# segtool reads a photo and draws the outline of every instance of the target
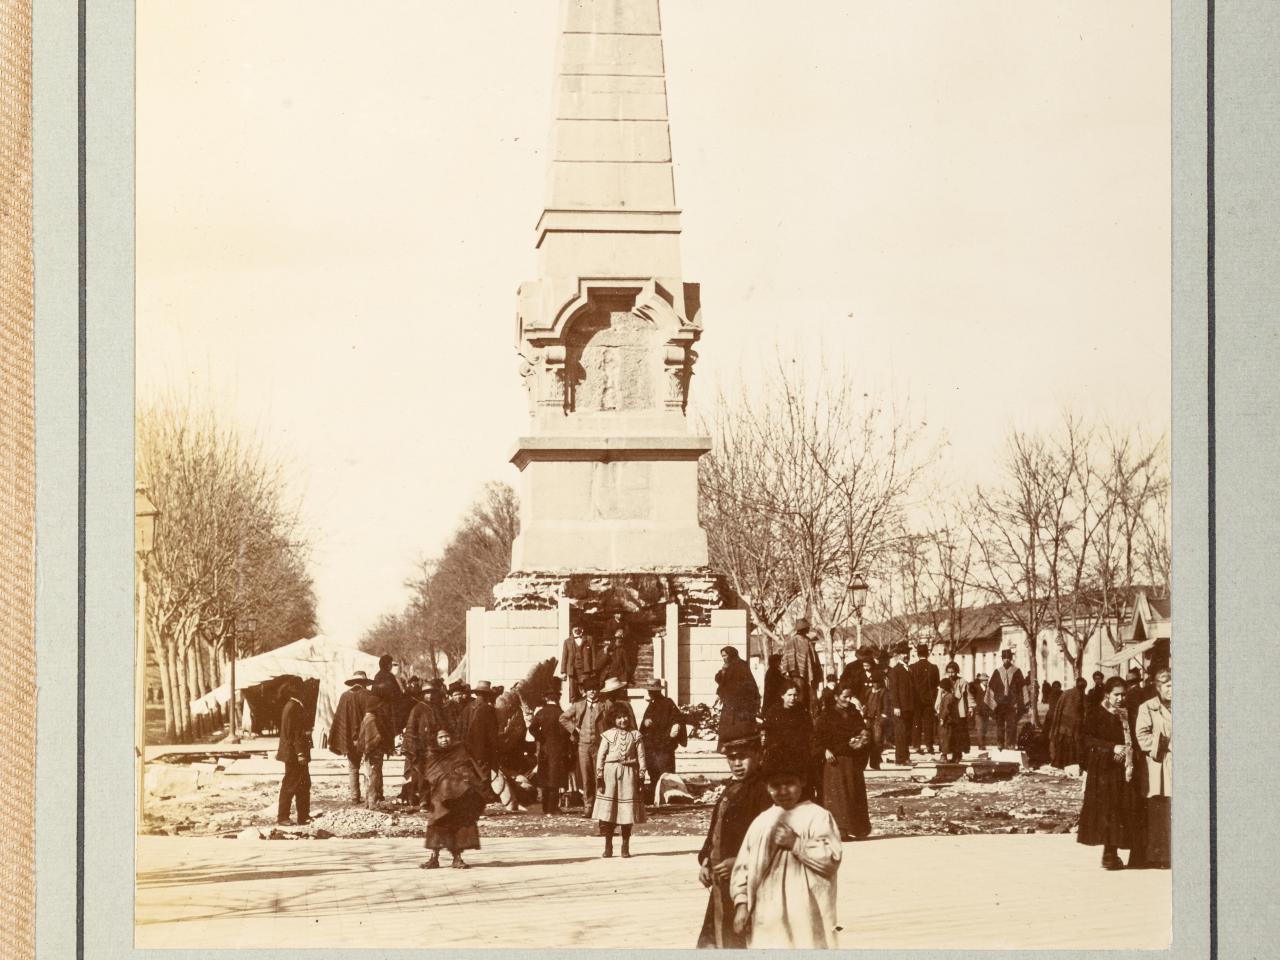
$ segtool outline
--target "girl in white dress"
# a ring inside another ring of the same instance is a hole
[[[645,758],[644,745],[639,733],[634,728],[631,711],[619,708],[615,713],[613,726],[603,732],[596,760],[597,786],[593,816],[599,823],[601,835],[606,839],[602,857],[613,857],[613,838],[616,827],[621,827],[621,857],[630,858],[629,843],[633,824],[645,822],[642,787]]]

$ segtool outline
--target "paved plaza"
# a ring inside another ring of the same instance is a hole
[[[597,838],[482,838],[483,850],[468,853],[473,869],[421,871],[422,843],[412,839],[261,841],[148,836],[140,837],[136,946],[203,948],[272,947],[523,947],[692,948],[701,923],[707,895],[696,879],[697,837],[647,837],[637,832],[634,858],[602,860]],[[853,948],[1164,948],[1171,926],[1171,877],[1168,871],[1105,872],[1098,867],[1098,850],[1078,846],[1070,835],[973,835],[969,836],[880,838],[847,845],[838,880],[842,946]]]

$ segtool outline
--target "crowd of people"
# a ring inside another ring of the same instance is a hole
[[[910,749],[958,762],[973,743],[1017,747],[1020,718],[1035,705],[1010,649],[993,675],[964,680],[955,661],[939,670],[921,644],[912,663],[905,642],[886,653],[864,647],[839,675],[823,674],[808,623],[802,619],[779,653],[771,656],[761,689],[736,648],[725,646],[716,679],[719,704],[718,744],[732,775],[718,797],[698,860],[700,881],[710,891],[699,947],[818,947],[835,945],[835,891],[843,844],[871,834],[864,770],[879,768],[891,743],[895,762],[907,763]],[[543,816],[561,812],[564,793],[575,786],[583,801],[582,816],[596,820],[605,858],[631,855],[632,829],[645,821],[658,779],[674,771],[676,749],[687,742],[686,721],[659,681],[651,682],[639,721],[628,695],[634,669],[619,629],[616,643],[596,644],[576,626],[565,640],[558,671],[518,735],[533,742],[533,778]],[[454,868],[465,869],[464,851],[480,847],[478,820],[493,793],[500,734],[494,703],[504,689],[486,682],[401,681],[385,655],[372,680],[359,671],[348,681],[329,732],[329,749],[347,758],[350,802],[372,806],[383,799],[382,765],[401,731],[406,781],[402,798],[427,814],[425,869],[440,867],[440,850],[449,850]],[[1118,850],[1130,850],[1129,866],[1169,866],[1171,674],[1165,667],[1144,684],[1140,671],[1126,679],[1095,676],[1091,691],[1082,680],[1065,693],[1048,685],[1040,692],[1047,709],[1045,732],[1052,763],[1081,766],[1087,777],[1077,840],[1103,847],[1103,867],[1119,868]],[[308,823],[310,739],[298,686],[286,684],[278,758],[286,764],[277,818],[284,825],[295,803],[298,823]],[[570,703],[562,707],[560,694],[567,683]]]

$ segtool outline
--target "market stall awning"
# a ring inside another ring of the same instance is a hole
[[[1162,638],[1152,637],[1136,644],[1127,644],[1118,650],[1110,652],[1100,658],[1100,664],[1104,666],[1117,666],[1133,659],[1139,659],[1155,645]]]

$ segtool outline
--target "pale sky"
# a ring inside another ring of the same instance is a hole
[[[518,480],[507,458],[528,417],[513,350],[517,284],[535,277],[533,231],[544,197],[557,17],[551,0],[505,2],[142,0],[137,4],[137,379],[140,396],[166,391],[207,397],[289,464],[310,539],[322,629],[352,641],[382,613],[400,609],[415,558],[436,553],[486,479]],[[955,483],[985,479],[1010,427],[1051,427],[1064,405],[1157,435],[1168,430],[1170,402],[1170,35],[1167,3],[1076,0],[1072,3],[665,0],[662,7],[672,138],[686,280],[702,283],[703,324],[693,403],[783,343],[805,355],[840,354],[875,389],[909,397],[934,432],[950,441],[941,471]]]

